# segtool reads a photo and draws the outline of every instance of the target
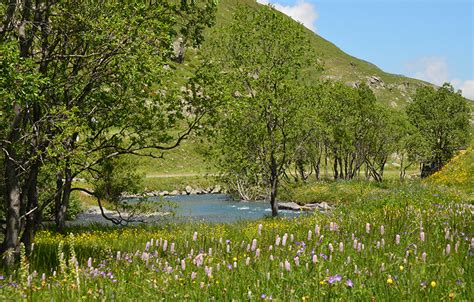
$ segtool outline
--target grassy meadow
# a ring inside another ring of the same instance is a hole
[[[446,300],[467,301],[473,297],[473,273],[474,240],[472,196],[473,153],[471,148],[453,159],[444,169],[425,181],[415,180],[397,182],[394,168],[387,181],[380,183],[361,181],[309,181],[304,184],[287,184],[281,196],[301,203],[326,201],[335,207],[331,212],[308,214],[296,219],[270,218],[231,224],[181,223],[167,223],[117,228],[99,225],[67,228],[67,234],[60,234],[46,227],[38,233],[31,258],[22,257],[20,266],[13,271],[0,273],[0,300],[63,300],[72,301],[116,300],[120,301],[151,300],[199,301],[203,300],[246,301],[321,301],[346,300],[367,301]],[[190,180],[205,185],[218,181],[218,178],[198,176],[148,177],[148,181],[156,180],[155,188],[179,189]]]
[[[46,228],[39,232],[31,259],[23,258],[16,271],[2,274],[0,282],[0,300],[107,300],[130,301],[134,300],[193,301],[209,300],[262,301],[301,301],[366,300],[387,301],[425,300],[430,301],[447,300],[466,301],[473,297],[473,260],[474,253],[473,208],[465,202],[466,198],[456,190],[438,184],[411,182],[402,186],[372,187],[355,182],[352,187],[354,192],[367,190],[371,193],[342,198],[332,212],[305,215],[297,219],[271,218],[233,224],[177,223],[117,228],[96,225],[70,228],[64,236]]]

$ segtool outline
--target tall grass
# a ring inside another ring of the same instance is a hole
[[[296,219],[270,219],[232,224],[167,224],[141,227],[117,228],[98,226],[70,228],[67,237],[45,230],[39,233],[27,274],[14,274],[1,281],[0,299],[19,299],[23,297],[35,300],[101,300],[105,299],[126,300],[276,300],[280,301],[363,300],[403,301],[408,300],[468,300],[472,298],[474,241],[472,209],[453,195],[414,186],[380,195],[377,199],[357,200],[349,205],[340,206],[328,214],[317,214]],[[59,265],[64,258],[65,264]]]

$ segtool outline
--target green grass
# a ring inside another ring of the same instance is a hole
[[[270,219],[232,224],[167,224],[139,227],[117,228],[96,226],[69,228],[66,236],[45,230],[39,232],[33,255],[11,278],[18,286],[10,284],[10,275],[0,282],[0,299],[47,300],[157,300],[197,301],[208,300],[262,300],[262,294],[279,301],[322,301],[341,300],[415,301],[468,300],[473,296],[472,255],[472,213],[461,205],[462,200],[455,196],[420,183],[416,183],[388,191],[376,199],[356,200],[347,205],[341,205],[329,214],[317,214],[293,220],[283,219]],[[73,250],[78,263],[71,259]],[[60,241],[65,246],[58,252]],[[61,251],[65,257],[61,262]],[[258,230],[261,223],[261,235]]]
[[[457,189],[467,195],[470,201],[474,202],[474,141],[468,149],[463,151],[455,157],[444,167],[439,171],[430,177],[427,182],[440,186],[445,186],[452,189]]]
[[[181,191],[185,190],[186,186],[190,186],[195,189],[198,188],[204,189],[218,185],[220,183],[218,178],[213,176],[178,176],[176,177],[168,177],[146,178],[145,181],[145,191],[170,191],[170,192],[174,190]]]

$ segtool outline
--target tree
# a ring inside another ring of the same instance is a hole
[[[241,185],[263,187],[270,200],[273,216],[278,214],[277,196],[280,179],[292,158],[294,151],[290,146],[295,146],[299,137],[294,129],[298,128],[297,112],[302,109],[303,90],[301,78],[304,70],[312,61],[307,52],[308,43],[303,28],[287,18],[270,6],[266,6],[256,9],[241,7],[235,12],[232,23],[220,31],[213,42],[208,56],[211,63],[220,67],[221,71],[223,96],[227,101],[222,108],[221,120],[218,126],[218,146],[223,155],[219,166],[227,177],[242,182]]]
[[[7,225],[6,238],[21,236],[28,253],[43,207],[38,204],[38,180],[46,163],[55,170],[57,186],[53,198],[56,205],[56,222],[60,230],[63,226],[74,177],[92,171],[103,162],[123,154],[152,155],[149,150],[168,150],[174,148],[198,126],[207,109],[194,96],[179,96],[178,87],[173,87],[166,79],[173,78],[172,72],[162,68],[171,62],[173,41],[180,38],[188,45],[199,45],[203,38],[204,27],[211,26],[216,5],[213,0],[193,1],[61,1],[10,1],[8,6],[1,6],[4,21],[0,27],[0,44],[15,43],[17,48],[8,50],[17,53],[19,58],[31,61],[32,69],[18,76],[39,75],[44,81],[35,86],[34,98],[24,93],[14,97],[6,111],[5,122],[9,126],[2,135],[1,147],[5,155],[6,208],[14,208],[13,223]],[[6,239],[1,251],[18,251],[18,240],[9,244]],[[28,91],[32,84],[21,81],[18,91]],[[183,131],[176,137],[169,134],[169,130],[182,127]],[[21,224],[18,212],[25,216],[26,224]],[[1,88],[8,91],[9,86],[5,84]]]
[[[425,154],[422,160],[422,177],[426,177],[440,169],[453,156],[456,151],[464,146],[468,143],[470,134],[469,127],[470,110],[466,99],[461,96],[460,92],[455,92],[453,88],[450,84],[446,83],[437,90],[432,87],[423,87],[418,89],[413,102],[408,105],[407,110],[407,114],[411,124],[415,126],[420,132],[423,142],[420,146],[427,146],[427,152],[417,152]]]

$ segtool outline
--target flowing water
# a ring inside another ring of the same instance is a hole
[[[250,202],[239,201],[233,200],[231,196],[223,194],[204,194],[202,195],[190,195],[168,196],[164,198],[176,207],[175,211],[176,215],[175,218],[187,220],[193,220],[211,222],[233,222],[241,220],[253,220],[271,215],[271,208],[269,202],[260,201]],[[287,217],[296,217],[303,214],[299,212],[280,210],[280,214]],[[151,201],[161,199],[157,198],[150,198]]]

